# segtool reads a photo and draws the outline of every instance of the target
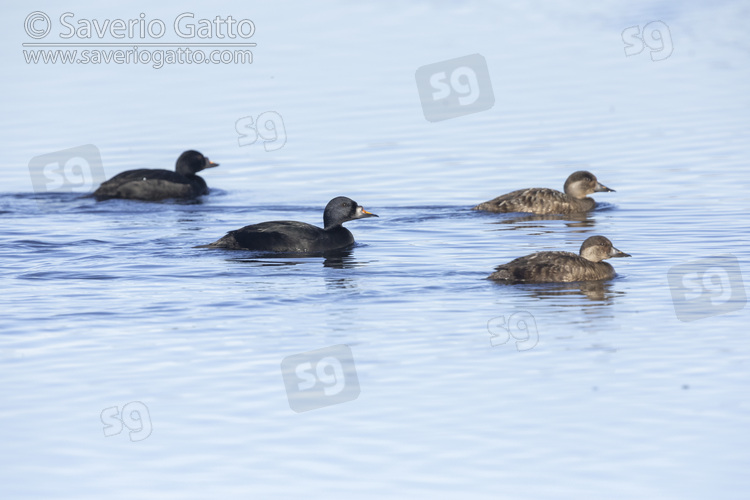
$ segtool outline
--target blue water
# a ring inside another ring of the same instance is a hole
[[[591,6],[428,2],[356,6],[341,2],[280,7],[239,2],[192,11],[196,19],[230,15],[256,23],[252,65],[27,65],[23,59],[24,23],[32,8],[6,7],[0,21],[5,75],[0,88],[4,161],[0,203],[0,274],[4,290],[0,330],[0,498],[273,498],[277,497],[550,499],[571,498],[745,499],[750,488],[750,405],[747,397],[750,345],[747,339],[748,203],[750,10],[741,2],[671,4],[611,1]],[[106,178],[131,168],[170,168],[181,151],[194,147],[222,165],[203,175],[213,192],[196,203],[95,202],[81,193],[48,190],[28,168],[34,158],[89,144],[97,149]],[[196,248],[248,223],[284,219],[321,224],[324,204],[338,194],[351,197],[380,218],[348,222],[358,244],[340,255],[302,258]],[[577,250],[586,236],[602,234],[632,258],[611,260],[619,276],[605,284],[503,285],[485,280],[495,266],[537,250]],[[489,109],[436,122],[425,120],[415,79],[416,69],[478,52],[486,59],[495,101]],[[536,186],[560,189],[570,172],[587,168],[616,193],[597,193],[598,209],[584,217],[543,218],[473,212],[470,206],[514,189]],[[320,407],[298,413],[282,363],[287,357],[342,345],[350,348],[357,378],[329,363],[316,375],[322,388],[345,379],[347,391],[311,400]],[[191,8],[178,3],[107,6],[43,3],[33,7],[56,19],[65,11],[89,19],[173,18]],[[661,61],[657,49],[626,57],[622,30],[665,22],[673,52]],[[275,111],[278,137],[240,146],[237,121]],[[685,303],[669,280],[683,268],[700,272]],[[701,279],[706,257],[731,256]]]

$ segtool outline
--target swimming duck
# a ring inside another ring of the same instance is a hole
[[[341,196],[333,199],[326,206],[324,212],[324,228],[301,222],[291,221],[273,221],[250,225],[227,233],[223,238],[203,247],[294,253],[318,253],[342,249],[351,246],[355,241],[351,232],[342,226],[343,223],[351,220],[378,216],[365,209],[349,198]]]
[[[125,171],[104,182],[92,195],[99,201],[115,198],[140,200],[145,201],[156,201],[171,198],[194,198],[208,193],[207,183],[200,177],[196,173],[202,170],[219,166],[219,164],[212,162],[198,151],[189,150],[182,153],[176,161],[175,171],[160,169],[140,169]]]
[[[595,207],[595,201],[586,195],[596,192],[614,192],[614,190],[600,184],[595,176],[587,171],[577,171],[569,176],[564,185],[564,193],[548,188],[531,188],[514,191],[478,205],[472,209],[494,212],[528,212],[540,214],[561,214],[587,212]]]
[[[614,247],[608,238],[601,236],[593,236],[586,239],[581,246],[579,256],[571,252],[557,251],[544,251],[518,258],[497,267],[495,272],[488,277],[493,280],[519,282],[570,282],[612,279],[615,275],[614,267],[602,260],[615,257],[631,257]]]

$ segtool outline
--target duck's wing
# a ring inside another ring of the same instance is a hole
[[[241,249],[276,252],[304,252],[315,251],[325,231],[318,227],[305,223],[293,221],[272,221],[247,226],[227,233],[226,236],[207,246],[218,248]]]
[[[156,200],[170,198],[190,197],[193,193],[193,187],[189,179],[177,172],[160,169],[138,169],[123,172],[104,182],[92,195],[98,199],[121,198],[147,200]]]
[[[543,282],[558,281],[574,281],[576,280],[565,279],[575,267],[579,261],[584,260],[572,252],[551,251],[549,252],[540,252],[515,259],[505,264],[496,267],[495,272],[490,277],[491,279],[513,281]]]
[[[559,191],[547,188],[529,188],[511,192],[500,196],[492,200],[477,205],[474,209],[495,212],[561,213],[570,210],[570,197]]]
[[[177,183],[189,183],[189,180],[183,175],[174,171],[162,169],[136,169],[123,172],[114,176],[114,177],[106,182],[117,182],[122,183],[139,180],[162,180]]]

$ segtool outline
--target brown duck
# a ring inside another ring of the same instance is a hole
[[[608,238],[601,236],[592,236],[584,241],[578,255],[571,252],[557,251],[544,251],[517,258],[496,268],[495,272],[490,275],[488,279],[510,282],[568,282],[602,280],[613,278],[616,274],[614,269],[610,264],[602,261],[609,258],[631,256],[614,247]]]
[[[587,212],[593,209],[596,205],[595,200],[586,196],[595,192],[614,192],[614,190],[602,185],[593,174],[587,171],[577,171],[569,176],[564,185],[564,192],[546,188],[531,188],[513,191],[473,207],[474,210],[478,210],[494,212],[526,212],[540,214],[563,214]]]

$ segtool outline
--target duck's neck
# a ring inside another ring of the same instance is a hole
[[[604,260],[595,250],[594,248],[586,248],[581,252],[579,256],[584,259],[590,262],[594,263],[598,263]]]
[[[565,189],[565,194],[574,199],[578,200],[582,200],[587,199],[586,193],[582,191],[573,189],[567,189],[566,191]]]

